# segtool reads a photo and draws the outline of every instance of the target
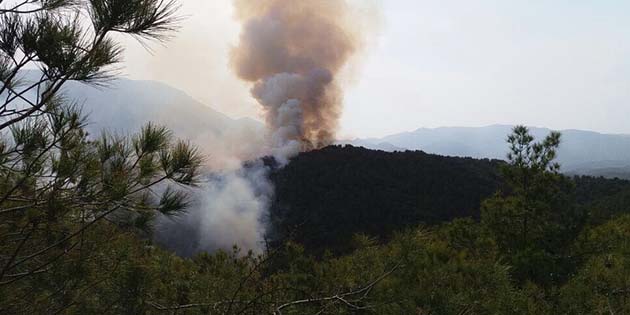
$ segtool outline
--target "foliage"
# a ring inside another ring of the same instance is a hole
[[[193,148],[182,142],[175,142],[164,128],[148,124],[133,140],[105,135],[97,140],[89,140],[83,130],[80,116],[71,110],[59,108],[55,115],[47,115],[14,125],[10,139],[5,137],[6,149],[1,153],[0,174],[2,181],[0,188],[0,238],[0,251],[4,254],[0,259],[0,290],[12,290],[25,284],[29,287],[41,287],[39,283],[68,268],[80,268],[93,253],[100,253],[100,246],[119,232],[114,229],[96,235],[90,230],[99,229],[99,221],[115,222],[119,227],[132,231],[148,231],[153,217],[158,214],[173,215],[186,209],[185,190],[168,188],[168,182],[186,185],[194,184],[200,159]],[[71,289],[55,293],[51,291],[49,299],[54,300]],[[31,299],[26,296],[21,302],[28,305]],[[10,305],[21,305],[16,300]],[[57,279],[53,283],[63,283]]]
[[[381,314],[422,313],[458,314],[465,312],[492,314],[497,312],[526,313],[525,297],[511,284],[506,267],[492,260],[492,256],[476,257],[461,254],[447,241],[441,240],[441,232],[422,229],[414,229],[398,235],[387,245],[378,246],[367,242],[351,254],[341,257],[319,260],[304,252],[301,246],[289,243],[277,251],[264,256],[242,255],[238,251],[199,255],[191,259],[183,259],[147,245],[129,233],[111,233],[118,228],[104,221],[86,234],[86,242],[98,247],[91,248],[91,254],[44,277],[35,277],[14,288],[11,294],[3,295],[3,305],[16,308],[3,308],[4,313],[20,313],[24,311],[39,313],[54,312],[69,314],[140,314],[178,311],[185,314],[298,314],[323,312],[320,314],[349,314],[363,310]],[[30,298],[30,303],[13,300],[23,294]],[[106,243],[101,242],[102,234],[114,236]]]
[[[517,126],[508,138],[510,149],[508,156],[508,163],[503,169],[506,186],[503,190],[482,204],[482,223],[492,234],[505,258],[513,268],[512,273],[518,281],[532,281],[541,285],[550,285],[563,283],[572,271],[572,262],[569,254],[566,250],[580,232],[586,220],[586,215],[576,203],[573,184],[565,177],[558,174],[559,166],[554,160],[557,148],[560,143],[560,134],[552,133],[541,142],[535,142],[525,126]]]
[[[338,253],[347,251],[353,235],[361,232],[387,241],[394,231],[421,224],[437,224],[459,217],[479,217],[480,202],[497,190],[500,184],[499,161],[437,156],[418,151],[411,151],[390,153],[349,146],[331,146],[320,150],[303,153],[293,159],[290,164],[273,172],[272,179],[275,186],[275,198],[270,210],[271,240],[284,239],[289,235],[308,250],[323,253],[326,249]]]
[[[605,195],[590,202],[586,206],[589,212],[589,222],[595,225],[604,223],[619,216],[630,213],[630,187],[627,185],[620,185],[620,189],[615,190],[616,192],[609,195]]]
[[[128,263],[138,252],[124,241],[130,232],[141,238],[150,228],[152,218],[159,214],[175,215],[188,207],[184,189],[172,185],[189,186],[195,183],[201,160],[195,149],[184,141],[175,141],[166,129],[150,124],[144,127],[137,136],[130,138],[108,135],[97,138],[88,136],[84,129],[84,118],[77,107],[59,93],[64,83],[70,80],[101,85],[110,77],[112,68],[120,59],[121,49],[112,38],[113,33],[126,33],[141,38],[159,39],[174,27],[174,2],[155,0],[95,0],[85,1],[63,0],[0,1],[0,94],[3,98],[0,111],[0,313],[48,313],[65,312],[86,297],[82,295],[95,284],[109,281],[120,265]],[[129,303],[127,313],[135,313]]]
[[[566,314],[625,314],[630,312],[630,215],[624,215],[599,226],[585,231],[576,244],[575,254],[583,259],[583,264],[577,273],[561,291],[561,307],[566,310]]]

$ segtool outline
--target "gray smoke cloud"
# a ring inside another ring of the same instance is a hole
[[[271,133],[273,150],[281,157],[330,144],[334,139],[342,104],[342,94],[336,77],[361,45],[359,33],[350,21],[351,12],[349,4],[342,0],[319,1],[263,0],[258,1],[235,0],[236,14],[243,26],[239,44],[232,50],[231,63],[237,75],[244,80],[254,83],[250,93],[260,104],[265,112],[267,125]]]
[[[292,157],[302,151],[318,148],[333,143],[343,100],[338,77],[343,68],[361,45],[359,33],[350,21],[350,7],[345,0],[235,0],[236,16],[243,26],[239,44],[231,51],[231,65],[238,77],[252,84],[251,95],[261,106],[264,112],[268,131],[267,142],[259,156],[272,155],[282,166]],[[265,219],[273,193],[273,186],[268,177],[270,170],[260,160],[241,167],[213,174],[195,194],[197,202],[189,214],[178,221],[172,221],[162,224],[163,232],[159,234],[168,245],[186,255],[199,251],[209,251],[219,248],[228,248],[235,244],[246,250],[260,251],[264,249]]]
[[[265,216],[273,194],[273,186],[268,179],[269,169],[258,160],[247,167],[222,171],[213,173],[203,180],[201,186],[189,191],[194,202],[188,212],[184,216],[173,218],[163,218],[158,224],[157,241],[183,256],[189,256],[202,251],[210,252],[220,249],[230,249],[235,245],[242,249],[244,254],[247,250],[259,253],[264,250]]]

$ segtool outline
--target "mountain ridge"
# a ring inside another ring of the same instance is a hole
[[[341,144],[352,144],[374,149],[387,149],[388,146],[394,148],[390,151],[419,150],[440,155],[482,158],[505,159],[507,148],[505,141],[513,126],[502,124],[496,124],[482,127],[455,127],[421,128],[411,131],[390,135],[380,138],[357,139],[337,142]],[[595,171],[610,161],[614,161],[618,164],[625,164],[622,170],[630,172],[630,135],[622,134],[608,134],[585,130],[573,129],[560,130],[563,136],[558,153],[558,160],[566,173],[578,174],[599,175]],[[552,129],[541,127],[531,127],[530,132],[538,139],[544,138]],[[605,174],[609,177],[615,175]]]
[[[194,143],[208,159],[209,167],[232,167],[241,160],[255,157],[265,144],[266,129],[263,123],[250,118],[232,118],[195,99],[183,91],[158,81],[121,79],[110,81],[107,87],[96,87],[75,82],[69,82],[62,91],[67,98],[76,102],[82,107],[83,113],[87,115],[87,129],[90,134],[99,134],[103,131],[118,134],[127,134],[137,132],[144,125],[151,122],[166,126],[172,131],[175,137]]]

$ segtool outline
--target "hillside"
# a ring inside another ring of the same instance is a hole
[[[345,251],[355,233],[362,233],[385,240],[394,232],[420,224],[432,225],[461,217],[479,218],[480,202],[495,193],[501,183],[499,167],[504,162],[497,160],[450,157],[428,154],[421,151],[389,152],[372,150],[348,145],[327,147],[323,149],[300,154],[285,167],[274,171],[271,176],[275,186],[275,198],[270,212],[271,240],[289,238],[305,245],[307,249],[315,251],[325,248],[335,251]],[[617,214],[627,212],[625,199],[630,193],[630,181],[583,176],[574,178],[577,200],[581,205],[591,207],[594,217],[610,217],[610,212]]]
[[[294,239],[309,248],[324,246],[340,250],[355,233],[364,233],[385,238],[394,231],[422,223],[438,223],[457,217],[478,217],[480,201],[495,192],[499,184],[498,166],[503,162],[495,160],[449,157],[438,156],[417,151],[391,153],[350,146],[331,146],[323,149],[300,154],[285,167],[274,172],[271,177],[275,185],[275,197],[270,215],[274,237],[281,237],[294,233]]]
[[[605,161],[586,163],[576,165],[571,169],[565,171],[567,174],[572,175],[601,176],[608,178],[618,178],[623,179],[630,180],[630,161],[625,160],[623,161]]]

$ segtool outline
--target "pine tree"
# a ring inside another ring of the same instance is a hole
[[[525,126],[516,126],[507,140],[511,149],[507,156],[509,162],[502,170],[505,187],[493,197],[485,201],[482,206],[482,223],[493,235],[506,260],[513,266],[512,274],[520,281],[528,279],[542,285],[551,285],[563,282],[572,270],[572,262],[567,255],[567,250],[585,223],[585,214],[576,205],[573,184],[569,179],[558,173],[560,166],[555,160],[561,136],[558,132],[552,132],[541,142],[536,142]]]
[[[78,106],[63,97],[62,88],[67,81],[74,81],[101,86],[115,75],[114,68],[121,56],[122,49],[112,37],[114,33],[128,34],[142,40],[162,40],[176,27],[175,2],[158,0],[27,0],[23,1],[0,1],[0,95],[3,100],[0,110],[0,313],[25,312],[29,311],[53,313],[77,302],[74,298],[93,283],[86,271],[88,267],[106,261],[114,265],[121,261],[104,259],[105,247],[115,251],[106,255],[117,257],[121,253],[109,246],[109,242],[130,231],[135,233],[148,230],[156,215],[177,215],[189,205],[184,186],[195,185],[201,160],[197,150],[186,142],[175,140],[167,129],[150,123],[132,138],[106,134],[95,138],[84,131],[85,119]]]

